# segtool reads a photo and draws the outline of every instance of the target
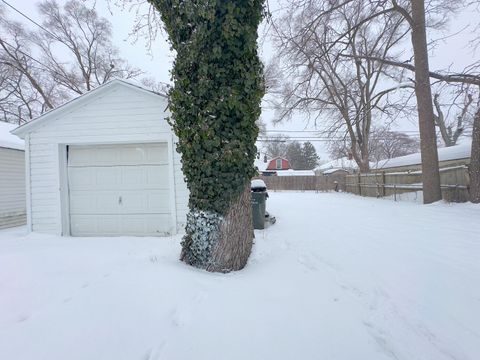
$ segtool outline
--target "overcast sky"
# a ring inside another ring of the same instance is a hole
[[[150,54],[148,53],[145,39],[140,39],[135,43],[128,37],[134,23],[135,14],[126,10],[122,10],[114,5],[108,7],[106,0],[97,0],[95,4],[98,12],[112,23],[113,27],[114,43],[120,49],[122,57],[126,59],[132,64],[142,69],[160,81],[170,82],[169,71],[172,65],[173,56],[163,34],[160,34],[152,45]],[[431,39],[444,37],[446,33],[453,34],[463,29],[463,31],[440,42],[431,54],[430,63],[432,70],[451,68],[460,70],[465,66],[472,62],[472,58],[477,57],[467,46],[474,24],[478,23],[479,14],[470,10],[465,10],[450,21],[450,25],[445,33],[429,33]],[[267,125],[267,130],[314,130],[313,124],[307,124],[301,115],[295,117],[293,121],[275,126],[272,122],[273,114],[265,103],[262,108],[262,119]],[[36,1],[28,0],[6,0],[24,13],[37,21],[41,22],[36,11]],[[260,53],[263,60],[267,62],[275,54],[267,36],[266,40],[260,42]],[[417,124],[402,120],[398,126],[399,130],[418,131]],[[320,142],[313,142],[324,161],[328,158],[324,148],[324,144]],[[279,0],[269,0],[269,6],[274,15],[279,13],[275,11],[279,6]],[[260,38],[265,40],[265,24],[263,24]],[[86,0],[90,4],[94,4],[94,0]],[[301,136],[309,136],[313,134],[304,134]],[[8,15],[14,15],[10,10]],[[294,136],[298,133],[288,133]],[[62,4],[62,0],[57,0]],[[406,41],[406,46],[410,45]]]

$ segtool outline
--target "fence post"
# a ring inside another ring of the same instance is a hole
[[[362,195],[361,184],[361,174],[359,171],[358,176],[358,195],[362,196],[360,195]]]
[[[396,196],[396,185],[395,183],[393,187],[394,189],[394,201],[397,201]]]
[[[381,175],[382,183],[382,197],[385,197],[386,196],[386,192],[385,188],[386,178],[385,171],[383,171],[381,172],[382,176]]]

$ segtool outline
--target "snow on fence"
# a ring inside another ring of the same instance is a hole
[[[320,191],[345,191],[346,177],[344,174],[324,176],[260,176],[259,178],[263,180],[267,185],[267,189],[271,191],[292,190],[309,191],[307,190]]]
[[[396,200],[397,196],[404,193],[423,191],[422,180],[422,171],[414,171],[412,172],[382,172],[363,174],[348,175],[346,178],[346,191],[354,194],[371,197],[392,197]],[[468,201],[469,195],[468,191],[469,187],[469,178],[467,165],[440,169],[440,174],[443,199],[452,202],[464,202]]]

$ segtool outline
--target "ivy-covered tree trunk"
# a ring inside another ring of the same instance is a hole
[[[190,193],[186,230],[186,234],[182,242],[181,260],[194,266],[212,271],[226,272],[244,268],[251,250],[253,237],[249,183],[255,172],[253,164],[256,153],[255,143],[258,133],[258,128],[255,122],[260,115],[260,103],[264,93],[263,86],[262,66],[257,53],[257,29],[263,14],[263,0],[149,0],[160,13],[172,47],[177,53],[172,74],[174,85],[169,94],[169,106],[172,113],[170,122],[179,140],[177,148],[182,157],[183,171]]]

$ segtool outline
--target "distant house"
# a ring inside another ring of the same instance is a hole
[[[321,176],[325,174],[330,174],[336,171],[340,170],[345,171],[349,173],[353,173],[357,171],[358,167],[355,160],[346,157],[342,158],[336,159],[326,163],[319,166],[315,169],[315,173],[317,176]]]
[[[279,171],[291,170],[290,162],[286,159],[281,157],[277,157],[272,159],[268,159],[267,155],[260,152],[255,162],[255,166],[258,170],[259,174],[265,176],[273,176],[277,175]]]
[[[287,170],[291,169],[290,162],[286,159],[281,157],[277,157],[270,160],[269,161],[266,170],[273,171],[283,170]]]
[[[25,179],[25,166],[24,141],[9,132],[16,128],[16,125],[3,122],[0,122],[0,229],[10,227],[21,225],[26,223],[26,202]]]

